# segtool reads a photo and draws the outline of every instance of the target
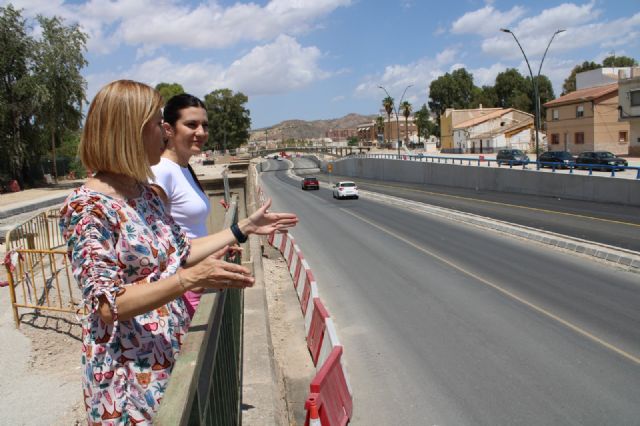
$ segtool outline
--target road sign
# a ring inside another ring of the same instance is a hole
[[[328,173],[329,172],[331,173],[333,170],[333,166],[330,162],[327,166]]]

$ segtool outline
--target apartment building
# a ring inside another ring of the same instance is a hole
[[[629,155],[636,156],[640,156],[640,67],[634,67],[627,73],[620,73],[618,82],[619,120],[629,124]]]
[[[546,111],[546,132],[548,136],[549,150],[565,150],[575,154],[585,151],[600,150],[609,151],[617,155],[625,155],[629,153],[629,135],[630,127],[629,122],[618,120],[618,114],[619,99],[617,82],[592,87],[582,88],[544,104]]]
[[[403,143],[417,142],[417,128],[413,116],[409,116],[405,123],[405,117],[400,115],[396,121],[396,115],[392,112],[390,122],[386,114],[384,117],[384,129],[383,133],[378,134],[378,129],[375,121],[363,124],[357,127],[358,140],[364,143],[386,142],[390,141],[395,148],[397,144],[398,134]]]

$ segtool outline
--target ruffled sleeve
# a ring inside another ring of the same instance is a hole
[[[121,271],[115,247],[117,237],[114,225],[110,223],[107,215],[102,206],[87,204],[83,206],[76,204],[70,222],[75,224],[66,232],[68,254],[71,261],[72,272],[82,290],[84,306],[88,309],[90,316],[95,315],[100,303],[100,297],[104,297],[109,306],[115,327],[118,317],[117,306],[115,302],[115,297],[122,289],[124,283],[119,273]]]

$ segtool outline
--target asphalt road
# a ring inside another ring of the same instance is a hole
[[[342,179],[355,181],[361,189],[396,196],[429,204],[475,214],[513,223],[636,251],[640,251],[640,207],[629,206],[526,195],[485,191],[475,191],[458,188],[429,185],[422,185],[344,177]],[[328,175],[314,174],[323,182],[329,182]],[[331,176],[334,183],[340,176]]]
[[[469,226],[368,201],[365,196],[357,200],[334,200],[328,190],[300,191],[299,182],[286,176],[284,172],[262,173],[262,186],[274,201],[274,210],[296,211],[302,221],[292,232],[317,278],[320,294],[336,323],[355,399],[353,424],[400,425],[571,425],[640,424],[640,282],[638,275],[606,267],[597,262]],[[272,168],[283,167],[287,162],[273,162]]]

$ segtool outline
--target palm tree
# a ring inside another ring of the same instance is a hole
[[[382,116],[378,116],[376,119],[376,129],[377,127],[376,137],[381,131],[384,135],[385,128],[385,124],[384,119]]]
[[[388,96],[387,97],[383,99],[382,104],[387,114],[388,118],[389,126],[389,130],[391,130],[390,120],[390,116],[393,111],[394,107],[394,100],[392,97]],[[390,136],[388,140],[390,143]]]
[[[401,105],[400,104],[400,109],[401,109],[405,118],[405,147],[408,142],[409,138],[408,137],[408,119],[411,114],[412,109],[412,105],[407,101],[403,101]]]

